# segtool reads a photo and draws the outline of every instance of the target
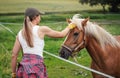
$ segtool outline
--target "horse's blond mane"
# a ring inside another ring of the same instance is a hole
[[[101,46],[102,47],[103,47],[107,44],[109,44],[114,47],[120,47],[120,43],[109,33],[98,25],[89,21],[88,20],[86,27],[85,25],[85,30],[86,34],[91,35],[95,38],[96,38],[97,42],[98,40]],[[82,29],[82,27],[81,22],[85,19],[79,18],[79,14],[75,14],[77,15],[74,15],[72,19],[70,20],[78,26],[78,28]]]

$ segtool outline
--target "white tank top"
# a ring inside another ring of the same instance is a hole
[[[38,32],[39,26],[34,26],[32,31],[33,35],[33,43],[34,47],[32,47],[32,48],[28,46],[26,41],[22,35],[22,34],[21,30],[18,35],[19,40],[23,50],[23,53],[34,54],[35,54],[39,55],[43,57],[43,52],[44,44],[44,40],[39,37]]]

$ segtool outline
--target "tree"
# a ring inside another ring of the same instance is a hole
[[[109,10],[112,12],[118,12],[120,10],[119,6],[120,8],[120,0],[108,0],[108,3],[110,6]]]
[[[90,6],[99,5],[100,4],[103,8],[104,13],[106,10],[105,9],[106,5],[109,5],[109,11],[114,12],[119,12],[120,8],[119,10],[120,4],[120,0],[80,0],[78,1],[82,4],[90,4]]]

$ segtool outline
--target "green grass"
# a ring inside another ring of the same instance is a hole
[[[87,72],[89,77],[90,75],[89,71],[86,71],[82,69],[68,63],[66,63],[60,60],[45,54],[44,53],[45,64],[46,64],[49,77],[50,78],[74,78],[72,77],[77,78],[82,77],[82,75],[84,76]],[[1,54],[0,52],[1,57],[0,62],[1,62],[0,67],[1,74],[0,77],[3,78],[10,78],[11,70],[10,64],[11,56],[12,47],[13,47],[15,39],[15,35],[14,37],[10,32],[6,30],[1,26],[0,27],[0,35],[1,33],[0,40],[0,46]],[[41,25],[46,25],[52,28],[53,29],[57,30],[61,30],[65,28],[67,25],[66,21],[64,20],[59,20],[60,19],[59,18],[65,19],[66,17],[70,16],[69,14],[65,16],[64,14],[63,16],[58,14],[59,15],[47,15],[43,16],[44,21],[41,21]],[[63,41],[64,41],[64,37],[63,39],[55,39],[47,37],[45,37],[45,49],[43,49],[56,55],[60,54],[58,52]],[[22,24],[23,20],[23,16],[1,16],[0,21],[5,23],[6,22],[14,23],[18,23]],[[4,26],[10,28],[16,35],[18,32],[22,27],[22,25],[16,24],[3,24]],[[19,56],[18,60],[20,61],[22,57],[21,58],[21,54],[19,54]],[[88,66],[90,65],[86,63],[86,66]],[[51,21],[49,21],[51,16],[51,19],[52,17]],[[52,18],[53,16],[57,16],[53,18]],[[51,47],[51,44],[55,44],[53,45]],[[58,20],[55,21],[55,19],[57,19]],[[82,72],[84,73],[80,73],[81,72]]]
[[[55,0],[0,0],[0,14],[3,13],[23,13],[26,8],[29,7],[33,7],[45,12],[63,12],[63,13],[56,14],[52,13],[54,14],[43,15],[42,18],[40,25],[45,25],[55,30],[61,31],[63,29],[67,26],[66,19],[67,18],[72,18],[72,16],[76,13],[83,15],[84,18],[90,17],[90,21],[96,22],[112,34],[115,35],[119,35],[120,33],[120,26],[119,28],[120,22],[119,24],[120,18],[120,14],[104,14],[96,12],[95,11],[101,10],[102,7],[100,6],[90,7],[87,5],[80,5],[82,4],[78,3],[78,0],[59,0],[61,1]],[[48,73],[49,78],[92,78],[91,73],[91,72],[65,62],[55,58],[51,56],[44,53],[44,58]],[[9,31],[4,28],[0,25],[0,68],[0,78],[10,78],[11,74],[11,66],[10,68],[11,54],[12,48],[14,44],[15,38],[16,37],[9,32]],[[3,16],[0,16],[0,24],[2,24],[6,27],[7,27],[15,33],[15,35],[19,32],[18,31],[22,28],[22,25],[24,18],[23,14],[19,15]],[[45,46],[44,50],[45,50],[52,53],[56,55],[59,55],[59,51],[60,47],[64,40],[64,38],[60,39],[56,39],[47,37],[45,37]],[[82,65],[89,67],[90,67],[91,58],[90,57],[85,48],[77,55],[78,62]],[[20,52],[19,55],[18,59],[20,62],[22,57]],[[71,57],[69,60],[73,61],[73,59]],[[6,23],[11,23],[9,24],[4,24]],[[64,13],[65,10],[66,13]]]
[[[88,71],[78,67],[65,62],[55,58],[46,54],[44,54],[44,56],[45,64],[46,64],[49,77],[50,78],[84,78],[92,78],[91,76],[91,72]],[[0,64],[0,78],[10,78],[11,70],[10,64],[11,56],[12,47],[13,47],[15,39],[15,36],[14,36],[9,32],[2,27],[0,25],[0,51],[1,49],[0,57],[1,55]],[[107,15],[101,14],[92,14],[82,13],[83,17],[88,17],[88,16],[92,17],[91,20],[92,21],[97,21],[95,22],[102,24],[100,25],[112,34],[114,35],[118,35],[120,34],[119,19],[120,14],[105,14]],[[46,25],[54,29],[59,31],[63,29],[67,26],[67,24],[65,20],[66,18],[70,18],[75,14],[52,14],[48,15],[44,15],[42,16],[42,20],[40,24],[41,25]],[[14,24],[2,24],[5,26],[9,28],[10,28],[16,35],[21,28],[22,28],[23,16],[24,15],[19,15],[21,16],[0,16],[0,22],[4,23],[7,22],[12,23],[16,23]],[[45,50],[52,53],[56,55],[59,55],[59,50],[61,45],[64,40],[64,38],[60,39],[56,39],[47,37],[45,37],[45,46],[44,50]],[[90,65],[91,59],[89,55],[85,49],[84,49],[78,54],[77,58],[79,63],[85,66],[89,67]],[[22,57],[20,52],[18,60],[20,61]],[[73,61],[73,59],[71,57],[69,60]],[[106,22],[110,24],[104,24],[102,23],[107,23]],[[112,21],[113,23],[110,22]]]
[[[25,9],[29,7],[33,7],[39,9],[40,11],[47,12],[55,12],[70,11],[77,11],[92,10],[100,10],[103,8],[100,6],[91,7],[88,5],[81,5],[78,1],[80,0],[59,0],[61,1],[57,0],[0,0],[0,13],[23,13]]]

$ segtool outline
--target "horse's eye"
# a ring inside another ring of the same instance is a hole
[[[76,36],[80,33],[76,32],[75,31],[74,36]]]

